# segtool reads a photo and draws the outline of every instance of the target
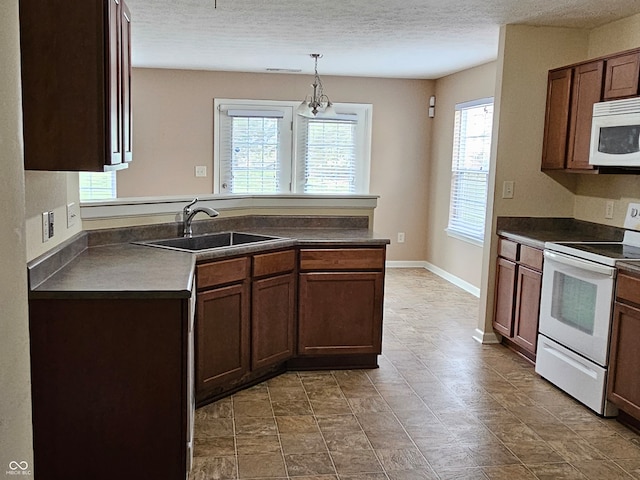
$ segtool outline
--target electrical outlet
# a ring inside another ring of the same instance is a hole
[[[78,215],[77,207],[75,202],[74,202],[67,204],[66,208],[67,218],[67,227],[68,229],[74,226],[76,223]]]
[[[503,187],[502,198],[505,199],[510,199],[514,198],[514,181],[504,181],[503,183]]]
[[[605,219],[613,219],[614,213],[614,201],[612,200],[607,200],[606,202],[605,215]]]
[[[42,215],[42,241],[43,243],[48,241],[50,237],[49,213],[50,212],[43,212]]]
[[[400,243],[404,243],[405,241],[405,233],[403,232],[399,232],[397,235],[397,242]]]
[[[195,169],[195,176],[198,177],[206,177],[207,175],[207,167],[205,166],[196,166]]]

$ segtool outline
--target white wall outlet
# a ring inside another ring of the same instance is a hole
[[[75,202],[74,202],[67,204],[66,208],[67,220],[67,227],[68,229],[74,226],[77,222],[78,215],[77,206]]]
[[[505,199],[510,199],[514,198],[514,181],[504,181],[503,183],[503,187],[502,198]]]
[[[612,200],[608,200],[606,201],[605,214],[605,219],[613,219],[614,215],[614,201]]]
[[[49,238],[52,238],[54,235],[54,213],[55,212],[52,211],[48,212],[49,228]]]
[[[405,233],[403,232],[399,232],[397,235],[397,243],[404,243],[405,241]]]
[[[50,212],[43,212],[42,215],[42,239],[43,243],[48,241],[50,237],[49,213]]]
[[[196,166],[195,169],[195,176],[198,177],[206,177],[207,175],[207,167],[205,166]]]

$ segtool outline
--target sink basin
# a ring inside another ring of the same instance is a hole
[[[217,233],[201,235],[190,237],[181,237],[169,239],[145,242],[140,242],[140,244],[170,249],[189,251],[196,251],[226,247],[269,241],[279,239],[275,237],[247,233],[235,232],[224,232],[222,233]]]

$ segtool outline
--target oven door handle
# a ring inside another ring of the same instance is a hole
[[[576,258],[546,250],[544,250],[544,259],[594,273],[607,276],[614,279],[616,275],[616,270],[615,268]]]

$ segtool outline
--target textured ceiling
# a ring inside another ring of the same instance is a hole
[[[640,2],[636,0],[274,0],[218,0],[216,9],[213,0],[127,0],[133,16],[133,66],[187,69],[263,72],[268,68],[301,69],[303,73],[311,73],[314,65],[309,53],[320,53],[325,56],[319,61],[319,74],[432,79],[495,59],[497,54],[499,25],[509,23],[592,28],[640,12]]]

